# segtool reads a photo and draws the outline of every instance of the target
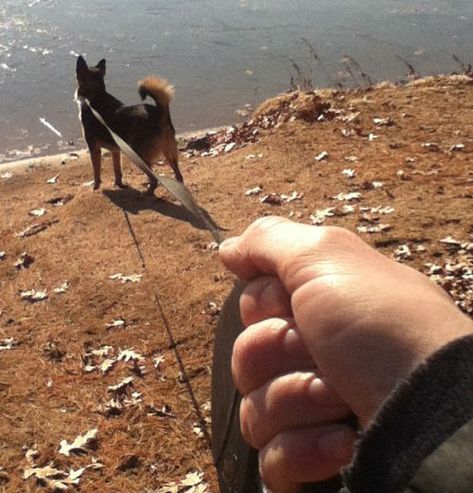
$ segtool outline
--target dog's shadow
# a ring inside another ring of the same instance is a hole
[[[104,189],[103,194],[109,198],[111,202],[126,212],[136,215],[143,211],[151,210],[168,217],[187,222],[195,228],[200,229],[209,230],[208,226],[201,219],[197,217],[181,205],[175,204],[165,199],[144,193],[130,186],[123,189]],[[201,212],[214,227],[219,230],[225,229],[217,225],[205,209],[200,208]]]

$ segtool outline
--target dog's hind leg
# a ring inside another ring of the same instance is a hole
[[[143,170],[144,172],[148,177],[149,181],[148,188],[146,193],[149,195],[153,195],[155,190],[156,189],[158,185],[158,181],[156,179],[153,175],[152,171],[150,172]],[[151,171],[151,169],[150,160],[144,160],[148,166]]]
[[[167,161],[171,167],[175,175],[176,179],[182,183],[184,182],[183,178],[180,172],[178,165],[178,153],[177,146],[174,140],[164,151],[165,157]]]
[[[89,147],[93,167],[94,179],[94,184],[93,189],[96,190],[100,188],[101,180],[101,150],[100,146]]]
[[[117,149],[112,151],[112,157],[115,179],[115,185],[120,188],[126,188],[126,185],[123,183],[122,178],[121,159],[121,155],[120,150]]]

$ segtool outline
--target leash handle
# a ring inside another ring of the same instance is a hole
[[[212,369],[211,396],[212,424],[212,453],[217,471],[220,488],[220,493],[264,493],[264,488],[259,477],[258,460],[258,452],[245,442],[240,432],[239,409],[241,398],[233,382],[231,371],[231,359],[234,342],[244,328],[240,317],[239,300],[246,283],[238,281],[227,298],[220,315],[215,335]],[[339,476],[327,481],[304,485],[301,493],[335,493],[339,491],[342,485]]]

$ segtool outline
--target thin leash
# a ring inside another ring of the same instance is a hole
[[[165,176],[157,176],[143,159],[133,150],[129,144],[125,141],[110,128],[99,113],[94,109],[88,100],[82,100],[92,112],[95,117],[108,131],[119,148],[132,162],[150,178],[160,184],[173,196],[207,229],[218,245],[223,241],[221,232],[222,228],[218,227],[207,212],[201,209],[190,192],[183,183]],[[179,352],[177,343],[168,320],[166,316],[157,289],[153,292],[154,302],[157,307],[169,341],[179,367],[183,382],[186,386],[190,398],[207,446],[211,449],[211,439],[205,419],[202,413],[191,384],[183,361]],[[132,239],[145,272],[151,276],[127,211],[123,210],[128,231]]]
[[[157,289],[153,290],[154,303],[158,309],[159,314],[167,335],[169,343],[169,347],[172,349],[180,371],[181,380],[185,385],[194,409],[200,427],[208,447],[211,448],[211,439],[206,422],[201,410],[193,389],[183,361],[179,351],[178,346],[169,322],[163,309]],[[133,241],[136,250],[141,261],[142,267],[151,278],[151,274],[147,266],[143,253],[141,249],[135,232],[132,225],[127,211],[123,210],[124,215],[128,231]]]

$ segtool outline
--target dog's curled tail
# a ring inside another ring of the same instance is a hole
[[[164,107],[168,107],[171,100],[174,94],[174,87],[168,82],[166,80],[150,76],[139,82],[138,89],[140,96],[143,101],[148,95],[155,100],[157,106]]]

